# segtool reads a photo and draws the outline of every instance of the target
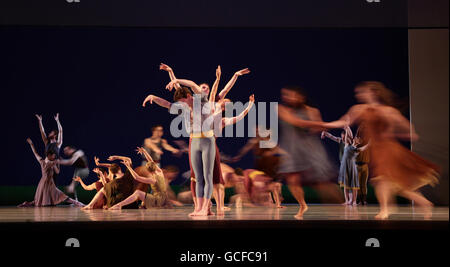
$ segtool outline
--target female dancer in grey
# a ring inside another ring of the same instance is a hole
[[[76,206],[81,207],[85,205],[77,201],[70,198],[58,189],[54,183],[53,176],[59,172],[57,161],[57,157],[56,152],[51,149],[48,150],[44,159],[37,153],[35,148],[31,139],[28,138],[27,141],[29,144],[35,157],[39,163],[41,167],[42,176],[39,183],[35,193],[34,200],[30,202],[25,202],[18,206],[21,207],[26,207],[33,206],[37,207],[48,206],[53,206],[58,204],[62,202],[67,202]]]
[[[300,209],[294,217],[301,220],[308,207],[304,198],[304,192],[302,188],[302,183],[306,182],[316,187],[318,192],[327,197],[333,197],[333,202],[342,201],[339,190],[334,183],[333,185],[330,181],[334,173],[334,167],[331,163],[325,150],[321,143],[317,133],[320,132],[320,128],[314,127],[312,122],[318,122],[322,121],[319,109],[306,105],[306,96],[301,87],[286,87],[281,90],[281,98],[285,105],[279,105],[280,129],[280,147],[288,154],[282,157],[278,172],[285,177],[288,184],[289,189],[300,205]],[[285,112],[296,118],[301,118],[303,125],[296,125],[285,119]]]

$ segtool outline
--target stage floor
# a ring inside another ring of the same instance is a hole
[[[238,208],[232,207],[231,211],[227,211],[224,216],[190,217],[187,215],[194,210],[192,206],[177,207],[170,209],[126,209],[114,211],[104,210],[95,210],[83,211],[75,207],[62,206],[54,207],[30,208],[0,207],[0,223],[56,222],[92,222],[96,221],[109,222],[127,221],[158,222],[176,221],[181,222],[202,220],[211,222],[218,221],[298,221],[294,217],[298,210],[298,205],[287,205],[286,208],[280,209],[269,207],[248,207]],[[324,205],[310,205],[308,210],[304,216],[303,221],[376,221],[374,217],[379,211],[379,206],[360,206]],[[424,221],[421,209],[408,206],[401,206],[396,208],[395,213],[391,215],[388,221]],[[431,221],[449,221],[449,207],[434,207]]]

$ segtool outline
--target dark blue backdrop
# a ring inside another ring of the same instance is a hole
[[[64,131],[64,145],[72,144],[83,149],[90,158],[90,167],[94,166],[92,158],[95,154],[103,159],[112,154],[132,155],[135,160],[139,159],[132,150],[148,136],[152,125],[163,124],[166,129],[166,139],[173,141],[168,132],[171,116],[165,109],[155,106],[141,108],[142,101],[147,94],[153,93],[169,100],[173,95],[163,88],[169,80],[167,73],[158,69],[159,62],[163,62],[173,67],[177,77],[213,84],[216,65],[221,64],[223,73],[221,87],[225,84],[235,71],[248,66],[252,73],[240,78],[228,96],[235,101],[247,101],[249,93],[255,93],[257,101],[278,101],[280,88],[286,84],[298,84],[306,88],[312,100],[321,111],[325,121],[337,119],[354,103],[353,88],[356,83],[365,80],[380,80],[402,97],[408,97],[408,45],[406,29],[184,29],[35,27],[8,27],[0,29],[1,73],[0,86],[3,95],[2,114],[2,138],[5,149],[2,155],[2,170],[0,185],[31,185],[39,183],[40,170],[25,140],[30,136],[40,151],[44,151],[34,113],[43,114],[46,131],[57,128],[52,116],[59,111]],[[218,145],[226,154],[235,155],[240,147],[245,144],[246,138],[218,139]],[[183,170],[187,170],[187,155],[176,159],[167,152],[163,158],[163,165],[176,164]],[[64,168],[57,184],[68,184],[72,173],[70,168]],[[252,157],[248,156],[237,165],[245,168],[252,166]],[[337,147],[327,142],[330,154],[336,159]]]

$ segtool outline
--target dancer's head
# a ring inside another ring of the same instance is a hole
[[[166,166],[163,170],[164,176],[167,181],[172,181],[178,176],[179,172],[179,168],[177,166],[173,165],[168,165],[170,166]]]
[[[305,91],[302,87],[296,86],[286,86],[281,89],[281,98],[283,102],[290,106],[294,107],[298,107],[303,105],[306,104],[307,96]]]
[[[210,92],[210,86],[206,83],[202,83],[198,86],[200,86],[202,93],[203,94],[208,96]]]
[[[392,105],[393,99],[393,94],[383,83],[376,81],[365,81],[360,83],[355,86],[355,95],[358,101],[362,103],[367,103],[369,104],[374,103],[378,103],[386,105]]]
[[[72,154],[76,152],[76,148],[73,146],[67,146],[65,147],[64,148],[64,154],[67,156],[72,156]]]
[[[183,102],[187,104],[191,107],[193,104],[193,99],[191,91],[186,87],[182,87],[178,89],[177,89],[174,94],[174,102]]]
[[[161,125],[156,125],[151,128],[153,138],[154,137],[158,137],[158,138],[162,137],[164,132],[163,131],[163,126]]]
[[[57,159],[57,155],[56,151],[52,150],[54,149],[49,149],[46,153],[46,158],[51,161],[53,161]]]
[[[108,169],[108,170],[111,174],[115,175],[121,172],[121,169],[119,165],[115,163],[114,163],[110,165]]]
[[[147,162],[145,166],[148,172],[153,173],[157,170],[158,166],[156,165],[158,164],[152,161],[149,162]]]
[[[57,130],[52,130],[47,136],[47,141],[50,142],[56,142],[57,140],[58,135],[59,131]]]

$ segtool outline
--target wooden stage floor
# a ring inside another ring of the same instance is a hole
[[[294,216],[298,210],[298,205],[287,205],[286,208],[280,209],[269,207],[248,207],[238,208],[232,207],[231,211],[227,211],[224,216],[190,217],[187,215],[193,210],[192,206],[177,207],[170,209],[126,209],[114,211],[104,210],[95,210],[83,211],[78,208],[66,206],[32,208],[0,207],[0,223],[51,222],[120,222],[134,221],[147,222],[159,222],[176,221],[180,222],[195,221],[208,221],[212,222],[227,221],[297,221]],[[308,210],[304,216],[303,221],[376,221],[374,217],[379,210],[379,206],[360,206],[322,205],[310,205]],[[408,206],[401,206],[396,208],[395,212],[390,217],[387,221],[424,221],[421,209]],[[449,221],[449,207],[434,207],[431,221]]]
[[[206,250],[204,241],[209,239],[207,249],[219,252],[230,248],[251,249],[258,248],[269,252],[274,260],[283,258],[295,260],[299,248],[315,251],[357,248],[364,248],[366,240],[373,237],[378,238],[384,248],[396,251],[400,247],[406,247],[410,250],[430,250],[443,249],[437,241],[442,240],[446,242],[448,234],[449,207],[435,207],[432,220],[424,220],[421,210],[410,206],[400,206],[388,220],[381,221],[373,219],[379,210],[379,206],[367,206],[347,207],[339,205],[310,205],[302,221],[293,218],[298,209],[298,205],[288,205],[283,209],[260,207],[246,207],[239,209],[234,207],[223,216],[189,217],[192,206],[177,207],[172,209],[126,209],[118,211],[99,210],[83,211],[78,208],[65,206],[37,208],[0,207],[0,235],[3,239],[0,243],[8,249],[23,247],[25,239],[28,246],[46,249],[51,248],[62,248],[68,238],[78,238],[85,249],[98,251],[100,244],[112,244],[115,249],[123,249],[130,248],[130,241],[134,244],[132,253],[137,253],[136,248],[146,254],[150,248],[176,263],[179,252],[189,249]],[[296,240],[295,246],[287,245]],[[163,249],[171,246],[172,250]]]

